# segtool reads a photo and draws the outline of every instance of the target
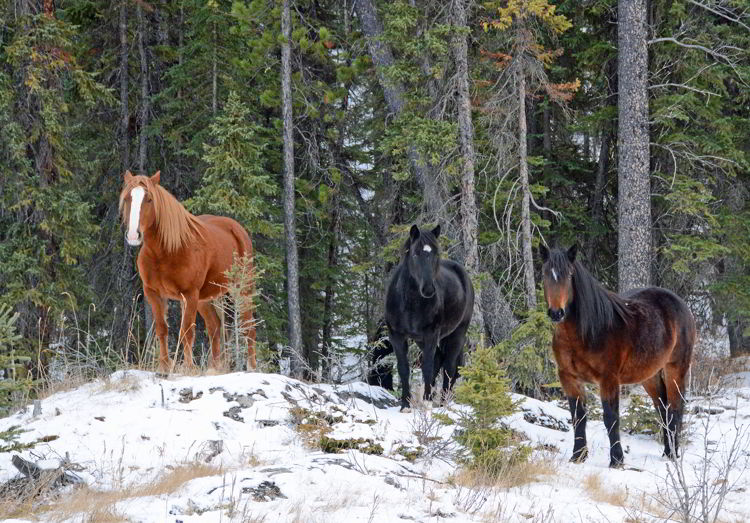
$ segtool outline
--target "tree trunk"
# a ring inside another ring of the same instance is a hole
[[[591,219],[594,227],[599,228],[603,217],[603,208],[604,188],[606,184],[606,176],[609,169],[609,163],[611,136],[611,132],[605,129],[602,133],[598,161],[595,182],[589,205],[591,212]],[[588,241],[588,245],[586,249],[586,257],[589,262],[593,261],[593,256],[598,242],[598,238],[596,234],[592,234]]]
[[[327,382],[330,376],[330,356],[329,349],[332,343],[333,331],[333,309],[335,290],[333,273],[338,265],[338,239],[340,227],[340,218],[338,197],[334,197],[330,218],[331,222],[331,230],[329,235],[327,263],[328,272],[325,290],[322,333],[321,354],[321,377],[322,381]]]
[[[517,80],[519,103],[519,133],[518,137],[519,145],[519,167],[522,192],[522,213],[521,217],[522,223],[522,256],[524,271],[526,305],[528,309],[536,309],[536,288],[533,262],[532,233],[530,209],[530,202],[531,198],[529,182],[527,144],[526,107],[525,109],[526,83],[523,71],[520,67],[517,73]]]
[[[543,154],[545,159],[544,166],[544,174],[546,175],[550,173],[552,156],[552,141],[551,118],[551,101],[548,96],[544,101],[543,114]]]
[[[750,324],[741,318],[737,318],[728,320],[727,330],[728,332],[730,355],[732,357],[736,357],[750,354],[750,336],[745,336],[745,331],[750,328]]]
[[[212,61],[212,116],[216,117],[218,109],[218,71],[217,56],[218,36],[216,22],[214,19],[213,24],[213,38]]]
[[[377,71],[379,82],[383,90],[389,111],[396,117],[400,116],[403,111],[404,103],[404,90],[403,86],[387,77],[386,71],[394,62],[394,58],[390,48],[384,41],[383,28],[378,18],[374,4],[372,0],[354,0],[354,9],[360,22],[361,30],[367,38],[367,44],[369,52]],[[407,154],[416,178],[423,192],[423,200],[425,208],[430,216],[439,220],[443,219],[445,215],[445,201],[436,177],[431,173],[432,168],[414,147],[410,147]]]
[[[618,220],[618,268],[620,292],[649,285],[651,260],[651,213],[649,159],[649,138],[647,80],[648,67],[645,0],[619,0],[618,5]]]
[[[469,0],[453,0],[453,22],[460,31],[454,31],[453,42],[457,80],[457,93],[458,125],[461,156],[461,202],[460,206],[461,224],[461,239],[464,255],[464,265],[473,280],[479,273],[478,234],[478,213],[475,196],[475,166],[474,133],[471,110],[471,101],[469,91],[468,51],[467,36],[463,31],[467,28],[467,13]],[[479,299],[475,299],[472,321],[479,334],[484,335],[484,324]]]
[[[299,290],[298,250],[297,252],[295,209],[293,120],[291,90],[291,25],[290,0],[283,0],[281,26],[283,38],[281,68],[283,128],[284,181],[283,204],[287,274],[288,318],[289,341],[291,352],[291,373],[293,377],[301,378],[304,371],[304,362],[302,358],[302,335]]]
[[[129,83],[128,69],[129,49],[127,36],[128,18],[128,10],[126,0],[122,0],[119,12],[119,33],[120,47],[119,51],[120,71],[120,100],[121,104],[120,119],[120,132],[121,174],[129,168],[129,149],[130,145],[129,138],[129,118],[128,95],[128,81]]]
[[[138,44],[140,59],[140,68],[141,100],[139,142],[139,172],[144,175],[148,173],[146,171],[147,151],[147,131],[149,111],[149,97],[148,64],[147,51],[145,42],[146,32],[146,22],[143,15],[141,4],[139,2],[136,7],[138,27]]]

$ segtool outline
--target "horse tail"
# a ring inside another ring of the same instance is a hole
[[[681,301],[681,308],[679,320],[678,345],[679,356],[685,363],[689,368],[693,350],[698,338],[696,322],[694,316],[689,308],[685,303]]]
[[[248,326],[248,370],[255,369],[257,365],[256,354],[255,300],[254,299],[256,291],[254,268],[253,249],[251,237],[244,227],[236,222],[232,224],[231,231],[237,242],[239,247],[239,255],[246,258],[247,267],[248,287],[243,293],[246,297],[248,301],[248,309],[243,316],[243,320]]]

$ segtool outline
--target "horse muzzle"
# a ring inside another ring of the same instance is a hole
[[[129,245],[134,247],[139,246],[141,245],[142,241],[142,234],[140,231],[136,231],[136,234],[134,234],[126,233],[126,240]]]
[[[429,299],[434,297],[436,293],[436,288],[432,285],[428,286],[423,287],[425,288],[420,287],[419,292],[422,297],[426,299]]]
[[[561,322],[565,316],[565,309],[558,309],[548,308],[547,313],[552,322],[557,323]]]

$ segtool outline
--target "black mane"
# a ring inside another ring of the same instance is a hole
[[[576,324],[577,331],[586,345],[593,350],[600,348],[607,332],[623,324],[627,324],[633,313],[628,309],[625,300],[616,294],[604,288],[579,261],[575,260],[571,263],[565,251],[555,249],[549,252],[548,264],[550,270],[554,269],[562,278],[572,274],[572,284],[574,296],[570,312]]]

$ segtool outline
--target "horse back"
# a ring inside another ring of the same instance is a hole
[[[207,263],[204,288],[201,293],[202,297],[204,293],[209,294],[215,294],[216,289],[209,289],[215,282],[223,286],[226,282],[225,272],[232,267],[235,257],[252,256],[252,244],[248,233],[239,223],[228,217],[209,215],[201,215],[197,217],[205,227],[205,251],[207,256],[206,265]]]
[[[629,308],[634,309],[635,319],[629,323],[637,323],[641,327],[630,330],[638,335],[636,341],[640,346],[648,346],[655,343],[647,341],[663,333],[665,343],[670,339],[674,339],[675,352],[681,351],[672,357],[689,360],[692,354],[692,350],[697,338],[697,329],[694,317],[685,301],[670,290],[655,286],[645,288],[633,289],[622,294]]]

